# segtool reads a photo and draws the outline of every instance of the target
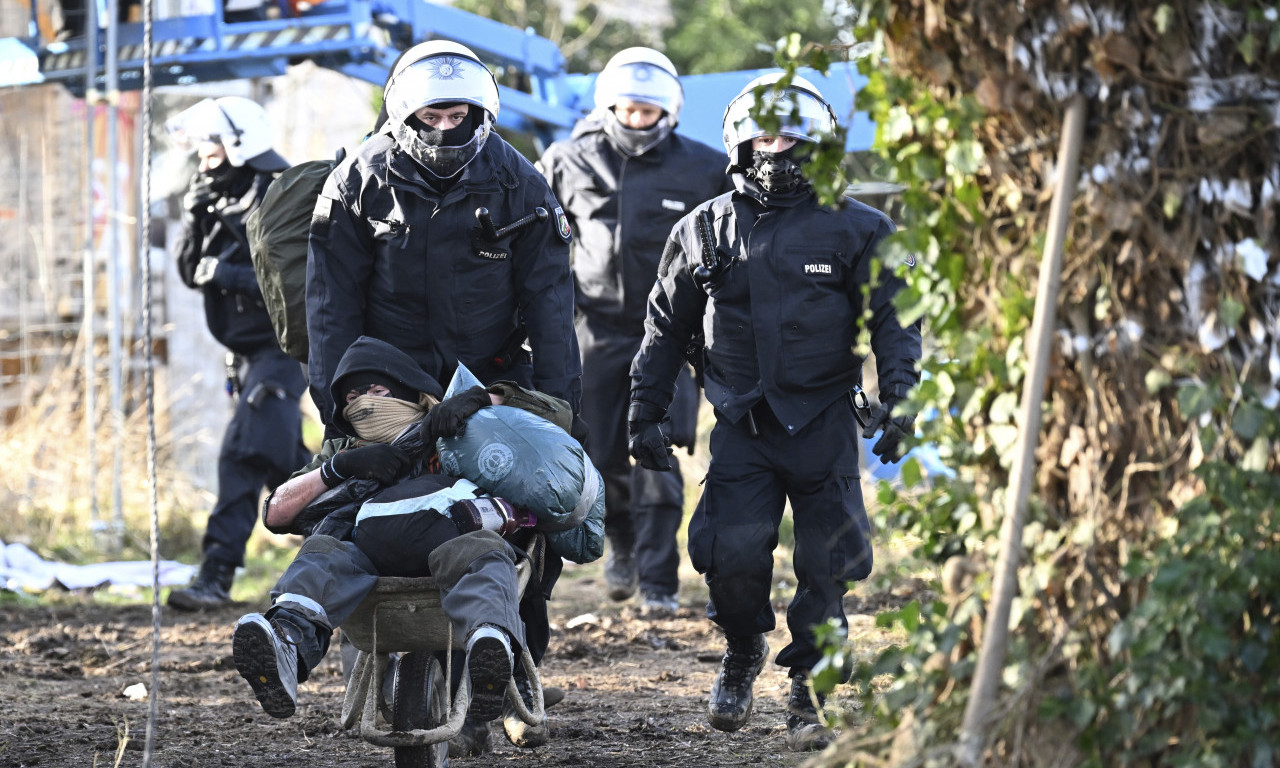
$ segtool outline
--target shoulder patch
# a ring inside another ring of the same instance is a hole
[[[917,262],[915,254],[910,254],[904,259],[904,263],[910,268],[914,268]]]
[[[572,229],[565,214],[560,206],[554,207],[555,224],[557,232],[561,238],[565,243],[569,243],[572,239]]]

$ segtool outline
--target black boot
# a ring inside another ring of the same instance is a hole
[[[834,734],[826,725],[818,710],[825,702],[825,695],[818,693],[812,689],[808,673],[802,669],[793,673],[787,707],[787,729],[786,744],[791,751],[804,751],[825,749],[834,738]]]
[[[604,570],[608,597],[615,601],[622,601],[627,600],[635,594],[638,586],[638,571],[631,545],[617,545],[610,539],[610,549],[605,561]]]
[[[751,717],[753,706],[753,684],[761,670],[770,649],[763,634],[739,636],[727,635],[728,648],[722,660],[722,667],[713,684],[708,709],[709,723],[719,730],[732,732],[740,729]]]
[[[202,564],[198,573],[191,583],[184,589],[170,591],[167,602],[168,606],[183,611],[195,611],[220,608],[231,604],[229,592],[233,582],[236,566],[213,559],[206,559]]]
[[[468,715],[465,719],[458,734],[449,740],[448,756],[452,758],[474,757],[494,751],[491,742],[488,722],[482,719]]]

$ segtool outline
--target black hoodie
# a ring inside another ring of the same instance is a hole
[[[342,413],[346,405],[346,387],[343,382],[345,377],[358,372],[374,372],[390,378],[415,391],[427,394],[439,400],[443,398],[443,389],[439,382],[408,355],[386,341],[362,335],[348,348],[339,361],[330,390],[334,409],[328,421],[346,434],[355,436],[354,429]]]

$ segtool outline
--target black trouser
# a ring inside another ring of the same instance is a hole
[[[677,535],[683,521],[684,483],[677,462],[671,472],[655,472],[633,464],[628,453],[627,415],[631,390],[630,367],[643,337],[621,332],[598,321],[580,318],[576,325],[583,362],[581,415],[590,427],[589,456],[605,481],[606,503],[606,534],[613,548],[634,551],[641,589],[662,594],[677,594],[679,558]],[[670,409],[671,427],[681,444],[693,445],[699,394],[687,370],[677,380],[676,394]]]
[[[694,567],[704,575],[710,594],[707,616],[731,635],[766,633],[775,627],[771,596],[773,557],[786,501],[791,503],[796,541],[792,559],[798,584],[786,616],[792,641],[775,657],[778,665],[795,669],[810,669],[821,659],[812,628],[834,618],[847,628],[842,602],[849,582],[867,578],[872,566],[870,531],[861,493],[856,424],[848,399],[841,397],[795,436],[789,436],[764,402],[752,409],[759,434],[753,438],[746,416],[734,425],[719,417],[710,437],[711,460],[703,492],[689,526],[689,552]]]
[[[299,399],[306,386],[301,366],[277,348],[270,347],[247,356],[241,368],[241,393],[223,437],[218,462],[218,498],[210,514],[202,544],[204,558],[238,566],[243,565],[246,544],[258,519],[258,505],[263,486],[273,489],[312,458],[302,441]]]

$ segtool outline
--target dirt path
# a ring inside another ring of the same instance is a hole
[[[804,760],[783,748],[786,671],[768,664],[756,685],[757,703],[754,720],[737,734],[723,734],[708,727],[705,717],[706,698],[724,646],[703,615],[699,585],[692,579],[676,618],[653,621],[640,617],[634,606],[602,603],[599,564],[568,570],[552,603],[553,639],[543,670],[545,683],[566,689],[566,700],[549,711],[551,743],[537,750],[519,750],[507,743],[499,723],[494,726],[494,755],[453,761],[455,767],[501,764],[544,766],[727,768],[746,765],[797,766]],[[142,766],[148,703],[124,698],[125,688],[150,681],[152,619],[150,605],[117,607],[65,599],[51,606],[0,605],[0,767],[112,766],[124,734],[123,766]],[[152,765],[167,768],[325,766],[332,768],[376,768],[394,765],[391,749],[372,746],[338,727],[343,684],[337,652],[331,653],[301,688],[298,714],[285,721],[265,716],[231,663],[229,637],[237,616],[262,606],[244,605],[229,610],[194,616],[164,611],[160,682],[161,699]],[[879,645],[870,606],[884,601],[865,596],[849,598],[852,636]],[[782,627],[769,636],[774,653],[788,640]],[[778,605],[779,626],[784,627],[784,608]]]

